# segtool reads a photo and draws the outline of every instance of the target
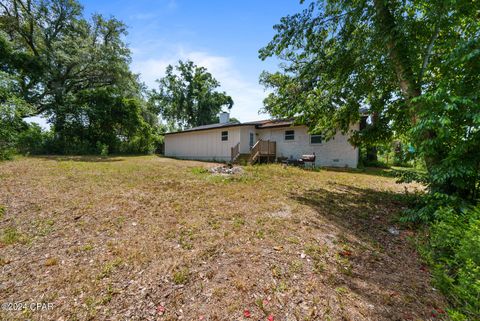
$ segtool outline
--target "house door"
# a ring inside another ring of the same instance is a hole
[[[254,140],[255,134],[251,132],[249,138],[249,142],[250,150],[254,145]]]

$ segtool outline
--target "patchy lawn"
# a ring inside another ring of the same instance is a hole
[[[402,228],[398,236],[389,232],[405,203],[405,191],[414,189],[414,185],[397,185],[392,178],[373,173],[322,170],[315,172],[272,165],[245,167],[243,173],[230,176],[213,175],[203,169],[213,164],[149,156],[112,158],[70,157],[26,158],[0,164],[0,302],[53,303],[53,308],[40,311],[0,311],[2,319],[85,320],[243,320],[249,313],[252,320],[266,320],[270,314],[277,320],[432,320],[440,317],[445,302],[429,283],[429,274],[419,259],[409,239],[414,233]]]

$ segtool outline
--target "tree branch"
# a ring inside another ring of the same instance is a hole
[[[401,36],[398,32],[398,27],[396,24],[395,19],[388,7],[385,0],[374,0],[374,2],[377,18],[379,30],[385,34],[386,43],[388,50],[388,55],[392,62],[399,84],[401,90],[404,97],[407,101],[422,94],[420,88],[416,82],[415,82],[412,69],[406,49],[399,45],[402,40]]]
[[[429,62],[429,60],[431,56],[434,45],[434,43],[438,37],[440,31],[440,27],[439,24],[437,24],[431,38],[429,43],[426,49],[425,55],[423,61],[421,70],[418,79],[418,83],[421,83],[425,72]]]

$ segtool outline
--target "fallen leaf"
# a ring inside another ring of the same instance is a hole
[[[269,315],[267,318],[268,321],[274,321],[274,316],[273,315]]]
[[[160,305],[159,306],[158,304],[157,309],[158,314],[163,315],[166,310],[164,306]]]
[[[245,318],[250,318],[251,316],[251,314],[249,310],[244,310],[244,312],[243,313]]]

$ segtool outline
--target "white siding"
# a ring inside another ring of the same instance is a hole
[[[297,126],[293,127],[284,127],[268,129],[261,129],[257,130],[259,134],[258,139],[276,141],[277,157],[285,157],[298,159],[304,154],[316,154],[316,166],[349,167],[356,168],[358,163],[358,149],[353,147],[348,141],[348,136],[337,133],[334,138],[328,141],[324,141],[320,144],[310,144],[310,136],[307,127],[303,126]],[[285,140],[285,130],[295,130],[295,139],[292,141]],[[350,128],[353,129],[358,129],[358,124]]]
[[[240,145],[240,153],[245,154],[250,153],[250,144],[249,146],[250,133],[254,133],[254,144],[258,139],[257,131],[255,127],[256,126],[243,126],[239,128],[241,128]]]
[[[231,127],[229,128],[221,128],[209,130],[196,131],[171,134],[165,136],[165,155],[167,156],[186,159],[209,160],[214,161],[230,161],[231,157],[231,148],[239,142],[240,142],[240,127]],[[221,131],[228,131],[228,141],[221,141]]]
[[[324,141],[320,144],[310,144],[310,138],[307,127],[303,126],[271,128],[272,129],[257,129],[253,126],[237,126],[235,127],[214,129],[171,134],[165,136],[165,155],[178,158],[219,161],[230,161],[231,157],[231,148],[240,142],[240,153],[249,153],[249,137],[251,132],[255,134],[255,141],[261,139],[275,141],[277,148],[277,157],[299,158],[304,154],[316,153],[316,166],[353,167],[357,167],[358,161],[358,149],[353,147],[348,141],[348,136],[337,133],[334,138],[328,141]],[[295,130],[295,139],[292,141],[285,141],[284,137],[286,130]],[[228,141],[221,141],[221,131],[228,131]],[[358,124],[350,128],[354,130],[358,130]]]

